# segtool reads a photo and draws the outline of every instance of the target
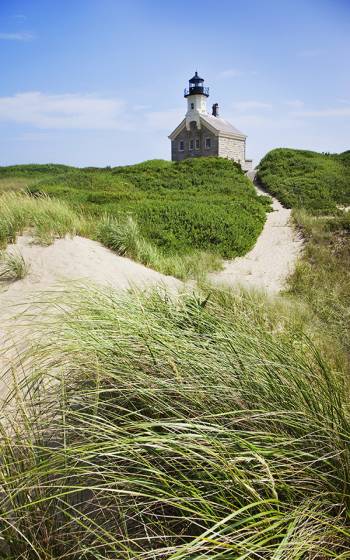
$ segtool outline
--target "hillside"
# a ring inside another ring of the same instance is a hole
[[[350,151],[339,154],[326,154],[303,150],[296,150],[281,148],[270,151],[260,162],[258,174],[259,179],[266,190],[275,196],[287,207],[304,208],[311,212],[320,214],[334,211],[338,205],[350,205]]]
[[[237,165],[219,158],[202,158],[174,163],[158,160],[131,166],[103,169],[89,168],[81,169],[52,165],[17,166],[0,169],[0,187],[1,191],[26,188],[34,197],[43,193],[66,202],[78,212],[82,212],[87,222],[85,233],[114,249],[164,272],[184,276],[185,272],[168,259],[193,256],[192,261],[202,262],[205,268],[218,268],[221,259],[245,254],[254,244],[263,227],[270,204],[267,198],[257,196],[254,187]],[[135,244],[135,235],[144,240],[141,248]]]

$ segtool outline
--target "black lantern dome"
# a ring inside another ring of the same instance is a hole
[[[194,75],[189,81],[189,88],[184,90],[184,97],[187,97],[191,95],[200,94],[205,95],[207,98],[209,95],[209,88],[203,86],[204,81],[205,80],[198,76],[197,70]]]

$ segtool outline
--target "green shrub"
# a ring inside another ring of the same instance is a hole
[[[137,223],[144,240],[156,246],[166,255],[185,255],[193,251],[215,253],[222,257],[228,258],[244,254],[253,246],[264,224],[266,213],[270,206],[268,199],[257,195],[251,183],[236,165],[221,158],[200,158],[176,163],[156,160],[135,165],[108,169],[85,169],[59,174],[49,179],[43,179],[28,188],[33,195],[43,192],[66,201],[86,214],[98,219],[107,214],[119,220],[120,216],[131,215]]]
[[[350,204],[350,158],[347,151],[342,154],[322,154],[310,151],[281,148],[270,151],[261,161],[259,165],[258,178],[267,191],[274,195],[287,207],[305,208],[314,213],[334,212],[337,205]]]
[[[161,271],[186,279],[196,267],[195,275],[202,277],[205,265],[212,266],[211,270],[220,268],[220,258],[232,258],[244,254],[252,248],[263,227],[271,203],[267,197],[258,196],[251,182],[242,172],[239,166],[223,158],[199,158],[180,162],[172,162],[161,160],[148,161],[135,165],[112,168],[91,168],[79,169],[57,165],[38,166],[32,165],[0,168],[0,178],[13,182],[16,178],[16,168],[20,179],[26,178],[28,190],[32,197],[41,199],[43,194],[59,199],[85,215],[86,221],[83,230],[85,234],[98,239],[121,254],[125,254]],[[41,236],[44,241],[46,235],[44,230]],[[11,188],[9,183],[3,189]],[[134,226],[134,233],[129,229]],[[139,240],[136,247],[136,236]]]
[[[217,270],[221,268],[221,258],[217,255],[212,254],[201,251],[193,251],[188,255],[164,254],[156,245],[149,242],[141,235],[140,230],[137,224],[131,216],[115,218],[106,215],[96,226],[96,236],[99,241],[120,255],[129,257],[134,259],[145,265],[155,269],[167,275],[173,275],[184,280],[191,278],[203,279],[208,270]]]

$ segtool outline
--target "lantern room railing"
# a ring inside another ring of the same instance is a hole
[[[186,87],[184,90],[184,97],[186,97],[193,94],[202,94],[207,96],[208,98],[209,94],[209,87],[199,86],[193,86],[188,89]]]

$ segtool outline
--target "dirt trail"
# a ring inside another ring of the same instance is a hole
[[[263,229],[253,249],[244,256],[225,262],[224,269],[217,273],[209,274],[209,280],[216,284],[231,286],[243,285],[243,287],[261,289],[269,293],[277,293],[282,289],[289,274],[293,269],[302,248],[303,242],[291,225],[290,220],[291,210],[283,207],[278,200],[272,197],[273,211],[269,213]],[[255,171],[247,174],[254,183],[259,194],[265,194],[255,182]]]

